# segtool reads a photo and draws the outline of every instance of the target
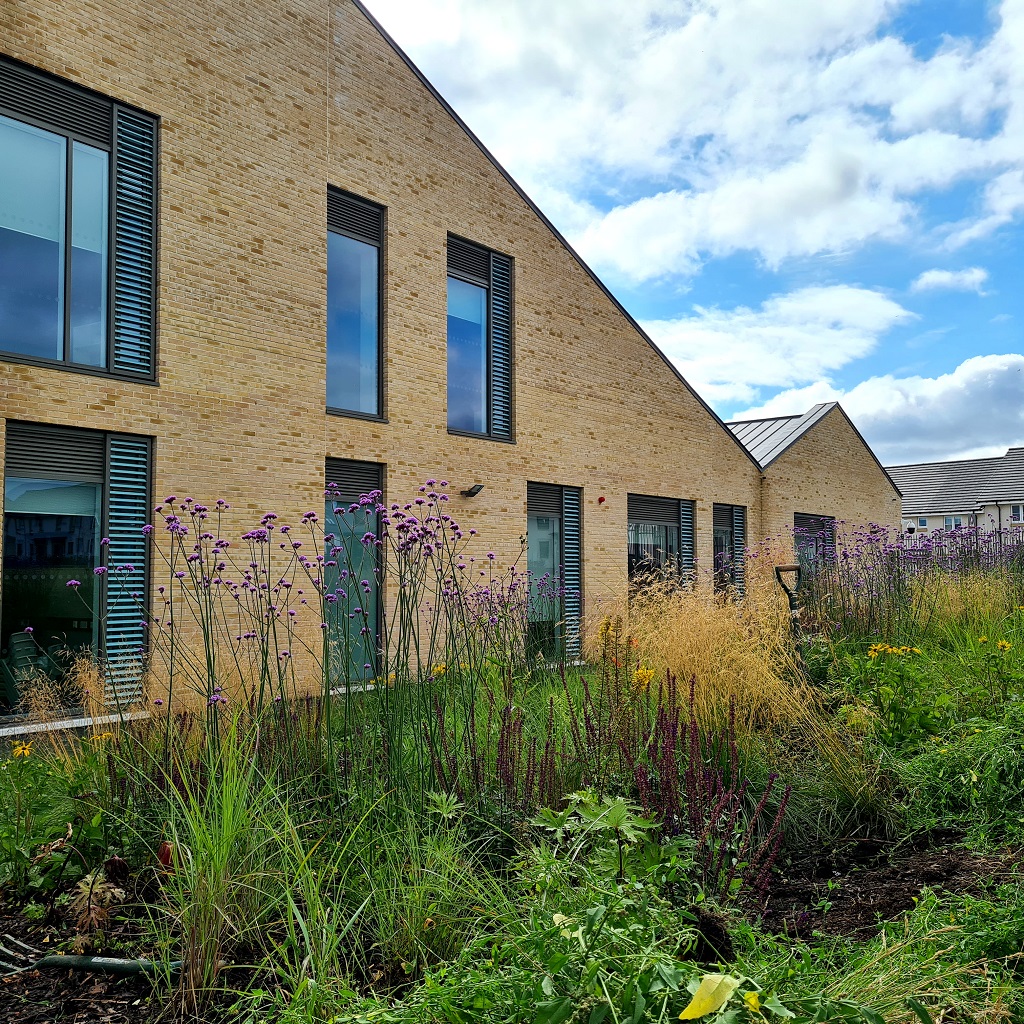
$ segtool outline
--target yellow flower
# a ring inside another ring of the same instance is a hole
[[[642,691],[646,691],[654,679],[655,673],[653,669],[644,667],[638,667],[633,674],[633,682],[635,689]]]
[[[987,636],[982,636],[978,638],[978,643],[981,644],[985,644],[989,641]]]
[[[432,672],[433,678],[438,678],[446,673],[446,663],[438,663],[433,666]]]
[[[1005,640],[999,640],[997,643],[997,647],[999,651],[1003,652],[1007,652],[1012,648],[1012,644]]]
[[[743,1001],[749,1011],[756,1013],[761,1013],[761,1005],[758,992],[754,991],[749,991],[743,994]]]
[[[15,741],[13,749],[13,755],[15,758],[20,757],[29,757],[31,753],[32,741],[25,742],[21,741]]]

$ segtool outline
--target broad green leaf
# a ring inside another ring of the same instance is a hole
[[[728,1000],[741,983],[741,979],[726,975],[710,974],[704,976],[696,992],[690,1002],[679,1015],[679,1020],[694,1020],[718,1011]]]
[[[908,1006],[915,1014],[923,1024],[933,1024],[933,1019],[927,1010],[922,1004],[912,997],[908,997],[906,1001]]]

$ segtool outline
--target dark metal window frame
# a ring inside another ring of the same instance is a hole
[[[369,413],[327,405],[326,410],[328,414],[377,422],[387,422],[385,376],[386,317],[385,302],[385,281],[387,224],[387,208],[342,189],[328,185],[328,212],[327,231],[335,233],[377,247],[378,253],[377,309],[377,413]],[[379,233],[377,237],[346,228],[340,221],[331,216],[332,202],[340,202],[379,215]]]
[[[488,439],[515,445],[514,330],[514,310],[515,306],[514,283],[514,262],[511,257],[454,234],[448,234],[447,276],[485,289],[487,294],[487,355],[486,388],[487,430],[482,432],[470,431],[447,426],[448,433],[457,436]],[[498,368],[495,359],[494,328],[495,324],[495,259],[507,260],[509,277],[508,296],[508,346],[506,371],[508,378],[507,408],[508,432],[495,428],[495,385]],[[452,256],[453,243],[464,250],[473,250],[478,259],[487,259],[488,272],[486,276],[475,274],[464,267],[454,266]]]
[[[747,529],[746,519],[747,507],[722,503],[713,503],[712,512],[712,531],[729,529],[729,557],[728,565],[723,567],[713,566],[715,589],[720,591],[731,585],[741,596],[745,591],[745,553]],[[726,516],[729,523],[728,527],[721,525]]]
[[[688,499],[678,499],[630,492],[627,496],[627,537],[629,527],[633,525],[660,525],[673,526],[678,532],[677,574],[684,583],[692,581],[694,566],[694,551],[695,501]],[[627,575],[631,582],[638,576],[629,566],[627,554]],[[658,504],[664,508],[660,514],[650,514]],[[644,505],[651,507],[645,510]]]
[[[157,384],[158,338],[157,310],[159,223],[156,209],[159,193],[159,129],[156,130],[152,172],[154,218],[150,272],[152,299],[150,314],[152,327],[152,345],[148,372],[138,372],[115,366],[115,311],[117,307],[117,261],[118,161],[117,126],[120,112],[156,119],[146,112],[6,56],[0,55],[1,84],[11,89],[5,103],[5,92],[0,89],[0,114],[64,138],[66,143],[64,253],[64,271],[62,285],[64,292],[63,359],[50,359],[0,349],[0,360],[108,378],[117,378],[152,384]],[[102,367],[72,362],[70,358],[72,190],[73,142],[79,142],[109,153],[107,226],[108,232],[106,315],[106,365]],[[81,131],[34,114],[23,105],[12,103],[14,85],[19,79],[23,88],[31,90],[34,82],[39,92],[60,90],[71,96],[78,94],[83,101],[109,110],[109,130],[100,134],[96,129]]]

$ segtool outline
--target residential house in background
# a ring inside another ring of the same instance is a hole
[[[406,499],[427,478],[450,481],[452,516],[478,531],[497,563],[559,574],[567,593],[535,631],[572,653],[585,617],[626,592],[629,573],[647,565],[710,566],[719,555],[741,587],[744,546],[802,513],[895,520],[894,490],[840,410],[833,408],[765,464],[718,418],[503,168],[357,0],[255,0],[243,9],[168,0],[157,7],[106,0],[20,0],[0,13],[0,460],[4,501],[0,657],[9,658],[28,626],[40,651],[85,644],[101,651],[128,696],[146,642],[144,605],[160,581],[139,529],[165,494],[231,502],[223,530],[236,536],[269,508],[285,523],[319,507],[332,523],[334,501],[381,489],[387,501]],[[103,566],[132,565],[136,584],[114,590]],[[378,611],[392,596],[375,591],[359,600]],[[331,628],[346,629],[343,608]]]
[[[902,509],[904,529],[921,533],[975,526],[984,529],[1024,529],[1024,448],[1009,448],[1005,455],[998,457],[888,466],[888,472],[898,484],[903,494]]]

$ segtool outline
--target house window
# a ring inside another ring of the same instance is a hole
[[[7,422],[6,435],[0,639],[2,702],[9,708],[17,703],[19,657],[28,645],[33,664],[56,676],[68,668],[70,654],[85,649],[101,654],[107,665],[107,702],[120,704],[139,699],[144,633],[147,549],[142,530],[150,505],[150,441],[146,438],[35,424]],[[69,580],[79,580],[78,587],[68,587]]]
[[[71,367],[147,377],[152,376],[155,333],[156,152],[157,122],[152,117],[0,57],[0,354],[13,359],[62,363]]]
[[[447,331],[448,427],[453,432],[487,436],[508,441],[513,440],[512,411],[512,263],[511,258],[449,235],[448,243]]]
[[[743,593],[745,582],[745,531],[746,507],[714,503],[713,508],[713,565],[715,590],[721,592],[733,587],[738,593]]]
[[[381,621],[380,580],[380,560],[377,547],[362,540],[369,533],[379,536],[380,520],[377,508],[383,488],[384,467],[375,463],[333,458],[326,461],[326,479],[325,554],[327,564],[324,577],[328,647],[327,668],[332,688],[372,678],[378,674]]]
[[[794,544],[798,562],[805,571],[813,571],[835,555],[836,526],[834,517],[814,514],[794,513]]]
[[[1010,521],[1013,523],[1019,523],[1024,522],[1024,506],[1020,505],[1011,505],[1011,510]]]
[[[651,496],[629,494],[627,498],[627,527],[628,535],[627,558],[629,580],[637,580],[648,574],[661,574],[668,572],[686,577],[692,573],[694,542],[694,502]]]
[[[918,527],[923,529],[927,527],[928,521],[926,517],[920,517],[917,521]]]
[[[574,658],[580,655],[580,628],[582,608],[581,509],[581,493],[579,489],[547,484],[527,483],[527,566],[532,580],[528,630],[528,656],[552,659],[563,656]]]
[[[948,531],[962,527],[963,521],[961,516],[944,516],[944,528]]]
[[[328,191],[327,280],[327,408],[332,411],[374,417],[382,416],[381,331],[381,255],[384,237],[384,208],[329,187]]]

